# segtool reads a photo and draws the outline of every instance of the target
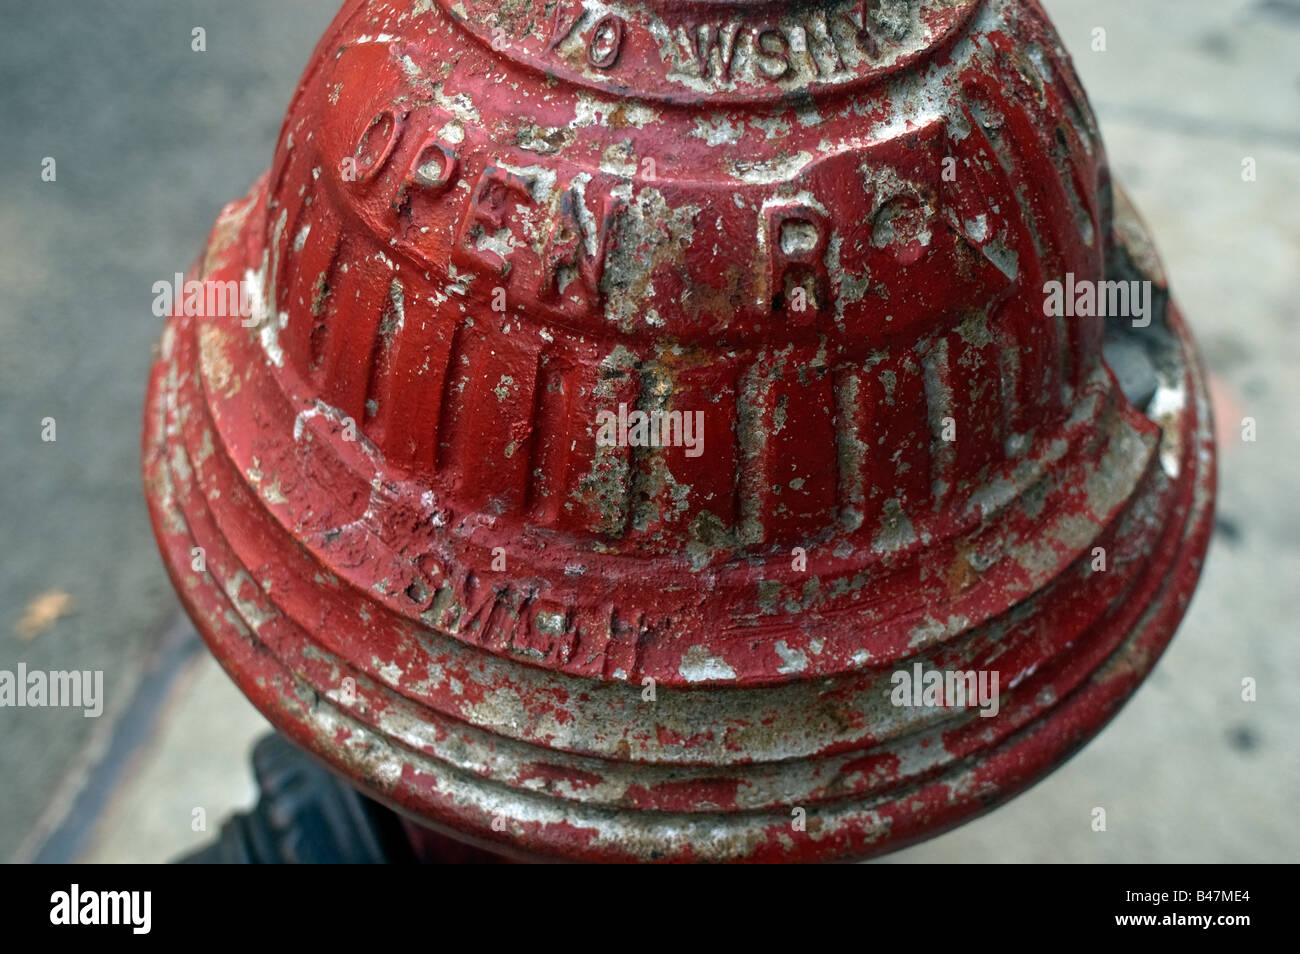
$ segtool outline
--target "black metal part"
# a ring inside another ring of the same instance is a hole
[[[221,864],[327,863],[413,863],[417,861],[398,815],[355,791],[277,733],[262,738],[253,749],[252,762],[260,793],[258,803],[250,812],[233,816],[224,823],[215,842],[176,860],[180,863]]]

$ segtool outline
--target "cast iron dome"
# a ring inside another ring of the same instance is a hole
[[[950,827],[1033,783],[1099,730],[1155,663],[1191,598],[1211,524],[1214,467],[1206,395],[1190,340],[1141,223],[1111,181],[1093,116],[1056,34],[1031,0],[571,3],[347,2],[316,51],[293,99],[269,174],[222,214],[193,278],[250,283],[256,304],[249,321],[179,314],[169,320],[150,388],[143,465],[154,524],[177,589],[214,653],[267,718],[373,795],[431,826],[512,854],[597,860],[817,860],[875,855]],[[998,712],[893,705],[892,676],[919,663],[927,670],[997,672]],[[1046,288],[1052,283],[1151,282],[1147,315],[1045,315]],[[653,421],[701,421],[697,445],[637,446],[599,440],[601,415],[641,412]]]

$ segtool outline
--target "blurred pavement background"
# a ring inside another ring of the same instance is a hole
[[[150,313],[153,283],[189,266],[221,205],[242,193],[269,162],[287,100],[312,48],[337,7],[336,0],[117,0],[33,3],[0,0],[0,587],[0,669],[103,669],[107,709],[99,720],[58,709],[0,709],[0,860],[164,861],[212,837],[224,816],[254,799],[247,753],[266,725],[211,660],[183,621],[155,550],[139,486],[138,447],[144,381],[160,322]],[[1046,0],[1098,113],[1113,167],[1153,227],[1175,288],[1212,372],[1221,434],[1219,522],[1202,582],[1188,618],[1152,677],[1111,725],[1067,765],[1020,798],[960,829],[886,861],[1294,861],[1300,858],[1300,650],[1294,601],[1300,591],[1300,107],[1300,0]],[[1240,700],[1244,676],[1258,679],[1258,702]],[[1242,442],[1240,421],[1256,418],[1258,441]],[[1091,831],[1092,808],[1106,808],[1107,832]],[[43,158],[57,160],[57,181],[41,181]],[[191,50],[191,30],[205,28],[207,52]],[[57,442],[40,440],[45,417],[57,421]],[[1245,157],[1256,160],[1258,181],[1242,182]],[[1090,49],[1096,27],[1106,29],[1106,52]],[[204,809],[208,831],[193,831],[194,809]]]

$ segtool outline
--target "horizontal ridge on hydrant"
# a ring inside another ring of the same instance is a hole
[[[512,857],[613,861],[835,860],[874,856],[939,833],[1023,791],[1095,735],[1150,671],[1187,610],[1213,522],[1214,450],[1203,372],[1144,225],[1112,179],[1094,117],[1057,35],[1034,0],[823,0],[740,3],[349,0],[322,39],[293,97],[268,174],[224,210],[185,284],[177,279],[145,410],[144,477],[156,533],[176,588],[214,655],[275,726],[375,797],[428,827]],[[206,314],[187,282],[211,283],[244,314]]]

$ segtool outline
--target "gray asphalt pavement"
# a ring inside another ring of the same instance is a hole
[[[151,313],[153,284],[189,267],[222,204],[242,193],[270,161],[283,112],[302,67],[337,6],[333,0],[63,0],[41,3],[0,2],[0,546],[0,668],[104,670],[107,710],[100,719],[85,719],[79,710],[4,709],[0,716],[0,858],[11,857],[52,803],[62,778],[85,763],[87,744],[101,745],[114,716],[124,709],[176,604],[156,552],[139,486],[139,434],[145,377],[161,322]],[[16,633],[32,602],[49,593],[67,594],[72,609],[27,640]],[[192,50],[192,29],[205,28],[207,52]],[[55,418],[55,442],[42,441],[42,420]],[[42,181],[44,158],[54,157],[56,181]]]

